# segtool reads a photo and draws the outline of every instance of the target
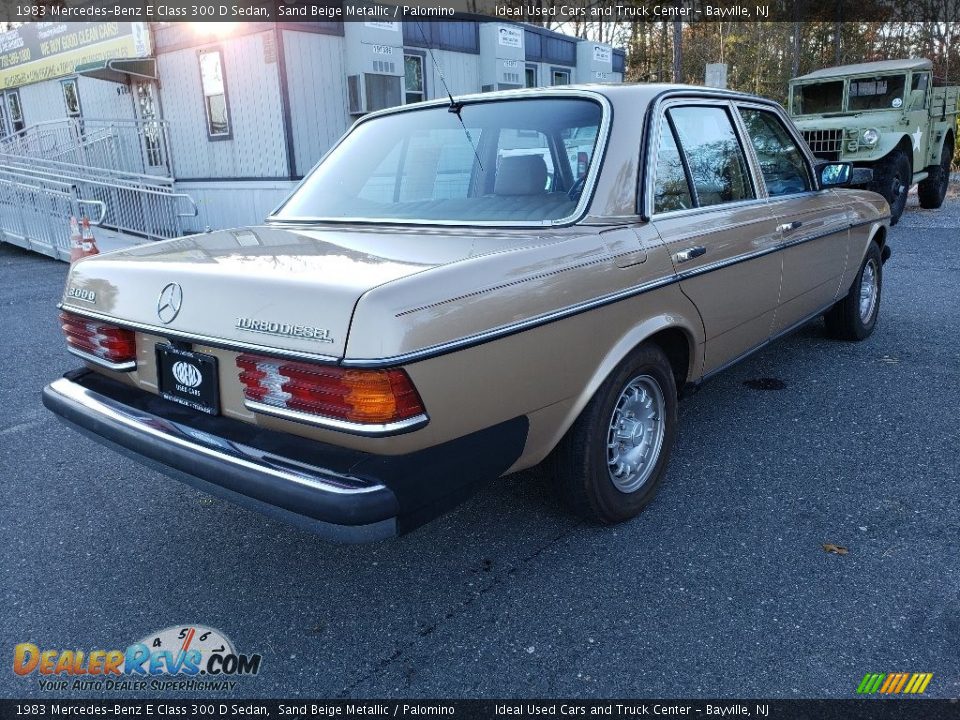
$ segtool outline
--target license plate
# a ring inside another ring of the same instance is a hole
[[[165,399],[185,405],[204,413],[215,415],[219,413],[219,397],[217,363],[217,358],[210,355],[180,349],[170,345],[156,345],[159,387],[159,393]]]

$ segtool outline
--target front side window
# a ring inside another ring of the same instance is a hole
[[[772,112],[751,108],[740,108],[740,112],[755,152],[770,196],[787,195],[807,191],[812,188],[810,177],[804,157],[786,128],[777,116]]]
[[[669,109],[668,115],[673,124],[692,179],[698,206],[702,207],[755,198],[744,152],[737,138],[730,116],[725,108],[713,106],[685,106]]]
[[[219,49],[200,51],[199,56],[202,89],[204,101],[208,136],[212,138],[228,138],[231,133],[230,122],[223,68],[222,55]]]
[[[909,109],[915,110],[919,110],[926,107],[926,95],[929,84],[930,77],[929,73],[915,73],[912,78],[911,86],[910,105]]]
[[[77,82],[76,78],[63,81],[62,86],[67,117],[74,118],[81,116],[81,109]]]
[[[426,100],[424,78],[424,68],[423,57],[419,55],[404,55],[405,81],[405,103],[413,103]]]
[[[654,212],[667,212],[692,208],[694,206],[682,158],[669,122],[666,117],[661,121],[660,137],[656,159],[654,201]]]
[[[568,219],[577,211],[587,175],[596,155],[603,110],[597,102],[578,98],[540,98],[466,103],[458,116],[444,105],[389,114],[358,125],[302,183],[272,219],[281,220],[394,220],[402,222],[499,222],[523,225]]]
[[[849,82],[849,91],[848,110],[855,111],[900,108],[903,104],[905,81],[905,74],[895,76],[869,77],[852,78]]]
[[[829,82],[794,85],[792,97],[793,115],[804,115],[837,112],[843,111],[843,81],[829,81]]]

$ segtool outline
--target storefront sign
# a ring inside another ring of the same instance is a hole
[[[78,65],[110,59],[144,57],[149,56],[151,51],[147,23],[113,22],[40,22],[28,23],[0,35],[0,89],[7,89],[72,74]]]

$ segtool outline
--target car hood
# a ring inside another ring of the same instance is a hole
[[[151,333],[252,345],[326,357],[343,358],[353,311],[360,296],[374,288],[439,266],[536,242],[539,237],[523,232],[455,231],[447,228],[377,229],[260,226],[202,234],[144,245],[79,261],[72,267],[64,289],[63,308],[113,320]],[[179,286],[174,294],[182,301],[175,317],[161,295],[170,283]]]

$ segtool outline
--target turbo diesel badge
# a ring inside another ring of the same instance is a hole
[[[297,324],[258,320],[244,317],[238,317],[236,325],[237,329],[245,331],[287,337],[305,339],[325,343],[334,343],[329,329],[325,329]]]

